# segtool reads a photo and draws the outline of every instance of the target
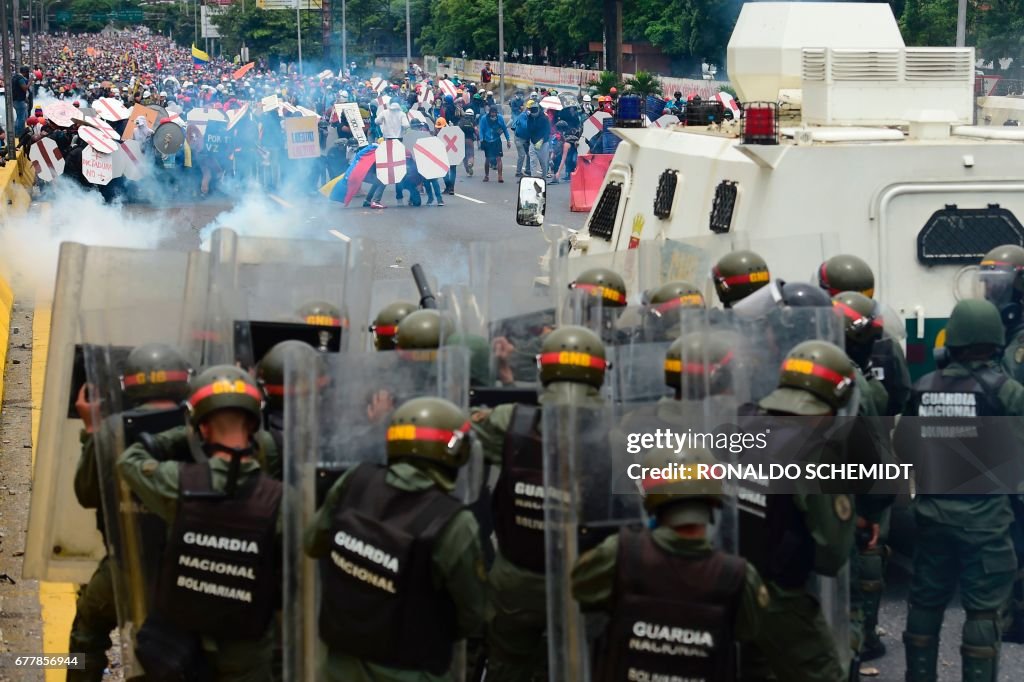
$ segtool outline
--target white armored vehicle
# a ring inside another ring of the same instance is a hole
[[[876,272],[876,295],[906,319],[908,359],[916,375],[931,366],[932,351],[968,272],[990,248],[1007,243],[1024,244],[1024,128],[974,126],[974,49],[905,46],[888,4],[757,2],[744,5],[728,47],[729,75],[745,108],[745,120],[720,126],[616,129],[621,139],[598,199],[574,245],[574,252],[610,255],[657,239],[705,245],[715,253],[739,246],[756,249],[767,259],[773,276],[807,280],[827,255],[848,251],[865,259]]]

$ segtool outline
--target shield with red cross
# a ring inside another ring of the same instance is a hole
[[[375,150],[376,172],[377,177],[383,184],[394,185],[401,181],[406,174],[406,148],[399,139],[388,139]]]
[[[52,138],[44,138],[30,146],[28,155],[37,176],[45,182],[51,182],[64,171],[65,163],[57,144]]]
[[[465,146],[465,134],[462,129],[456,126],[448,126],[439,131],[437,137],[442,143],[448,158],[449,165],[456,165],[464,159],[466,153]]]
[[[450,165],[442,141],[436,137],[426,137],[416,141],[413,148],[413,154],[419,173],[426,179],[438,179],[448,174]]]

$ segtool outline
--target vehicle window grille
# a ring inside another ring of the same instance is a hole
[[[607,241],[611,241],[622,192],[622,183],[609,182],[605,187],[592,215],[589,224],[589,232],[591,236],[599,237]]]
[[[709,227],[712,232],[719,234],[728,232],[731,227],[738,191],[738,185],[736,181],[722,180],[716,189],[710,216]]]
[[[678,178],[678,172],[675,170],[665,170],[660,176],[654,202],[654,213],[658,218],[663,220],[668,218],[671,214]]]
[[[996,204],[991,204],[984,208],[960,208],[955,205],[948,205],[932,214],[917,236],[917,254],[919,262],[926,265],[961,264],[976,264],[991,249],[1001,245],[1010,244],[1024,245],[1024,228],[1011,211]]]

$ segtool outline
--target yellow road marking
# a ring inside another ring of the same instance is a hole
[[[9,337],[11,317],[12,313],[13,295],[6,281],[0,278],[0,400],[3,396],[4,380],[4,369],[6,366],[6,356]]]
[[[44,653],[82,653],[68,651],[70,630],[76,609],[76,586],[71,583],[56,583],[40,581],[39,589],[42,623],[42,645]],[[34,466],[40,420],[51,319],[51,308],[41,306],[36,309],[33,319],[31,378],[32,460]],[[45,673],[45,682],[59,682],[66,679],[66,671],[48,669]]]

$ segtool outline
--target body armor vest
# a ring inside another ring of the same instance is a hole
[[[178,510],[158,583],[156,610],[165,619],[185,630],[216,638],[255,639],[264,634],[272,617],[280,587],[280,560],[275,536],[278,511],[282,493],[282,484],[257,471],[241,484],[233,497],[214,500],[189,498],[189,493],[210,493],[210,473],[209,464],[181,463],[180,468],[180,493]]]
[[[334,511],[330,555],[322,560],[323,594],[319,620],[320,636],[331,648],[380,665],[403,669],[425,670],[440,675],[450,667],[456,624],[454,603],[446,590],[433,584],[433,549],[437,537],[462,507],[458,500],[435,488],[418,491],[403,491],[386,483],[387,467],[362,463],[348,475],[343,503]]]
[[[913,439],[913,446],[901,448],[900,454],[914,464],[919,493],[982,494],[996,492],[993,482],[984,476],[987,471],[1000,469],[1000,478],[1009,486],[1020,479],[1000,466],[1007,464],[1005,460],[1017,443],[1004,420],[996,418],[1005,415],[1005,409],[998,399],[998,392],[1008,378],[1004,373],[985,367],[962,377],[944,376],[942,371],[933,372],[921,378],[912,388],[905,426],[901,423],[902,429],[909,428],[908,436]]]
[[[545,549],[544,518],[545,490],[543,478],[543,442],[539,431],[540,411],[537,407],[515,405],[509,428],[505,435],[500,476],[495,485],[493,500],[493,513],[496,536],[501,553],[515,565],[537,573],[543,573],[545,569]]]
[[[892,416],[900,413],[904,407],[903,403],[911,388],[903,364],[898,361],[897,354],[902,350],[895,347],[899,342],[891,337],[884,337],[874,342],[870,361],[872,373],[877,380],[881,381],[888,394],[888,404],[885,412],[885,416]]]
[[[737,678],[733,631],[746,575],[746,560],[716,550],[700,557],[673,555],[656,545],[649,531],[630,528],[620,532],[614,586],[612,615],[606,634],[605,647],[596,668],[600,682],[625,682],[633,680],[683,679],[695,682],[731,682]]]

